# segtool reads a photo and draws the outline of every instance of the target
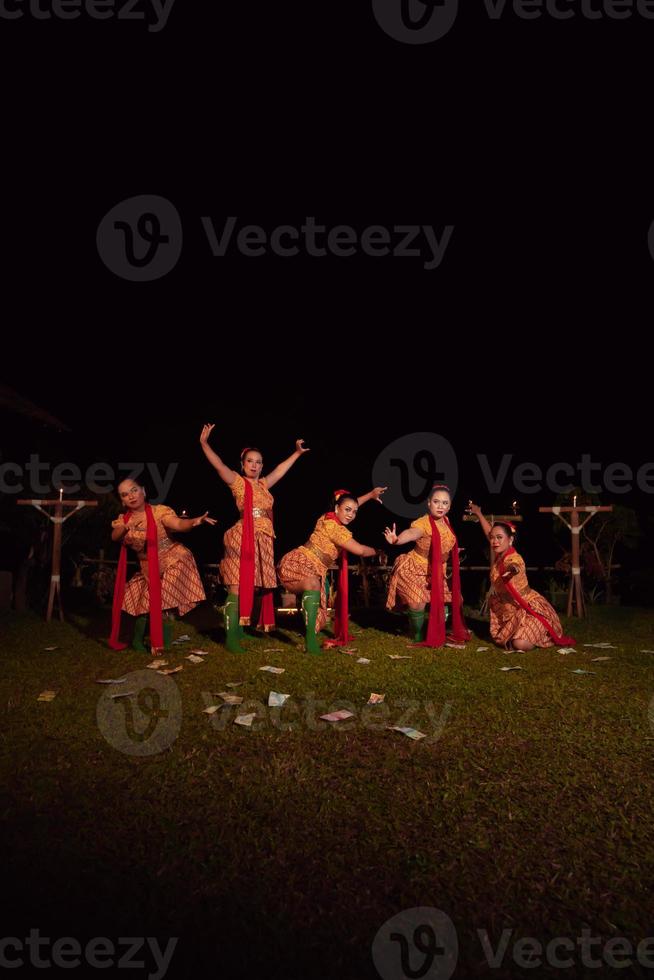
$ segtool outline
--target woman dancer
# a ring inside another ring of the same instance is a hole
[[[437,483],[432,488],[427,501],[427,513],[413,522],[410,528],[397,535],[395,523],[392,529],[386,528],[384,534],[389,545],[400,545],[414,541],[416,545],[411,552],[398,556],[394,564],[388,590],[387,609],[406,606],[408,610],[410,633],[415,643],[432,647],[442,647],[446,641],[445,621],[446,617],[445,604],[451,602],[453,628],[449,639],[456,643],[465,643],[470,635],[463,620],[459,570],[458,543],[447,516],[451,506],[451,494],[448,487]],[[448,553],[452,555],[452,590],[447,586],[446,569]],[[431,604],[425,640],[426,603]]]
[[[112,540],[122,543],[114,592],[111,636],[108,644],[114,649],[125,649],[126,645],[118,640],[121,610],[135,617],[132,648],[143,652],[147,650],[144,640],[148,612],[150,617],[150,646],[153,651],[169,647],[172,633],[171,612],[176,607],[181,617],[206,597],[192,553],[172,537],[171,533],[185,532],[204,523],[215,525],[217,520],[208,517],[208,512],[194,519],[178,517],[172,508],[162,505],[151,505],[146,502],[144,488],[129,478],[118,485],[118,494],[126,509],[124,514],[112,523]],[[127,546],[135,551],[140,564],[140,571],[134,575],[126,586]],[[167,617],[163,624],[162,611]]]
[[[262,477],[263,461],[261,452],[252,446],[244,449],[240,456],[241,475],[228,467],[209,445],[209,438],[215,425],[207,424],[203,428],[200,438],[202,450],[210,463],[232,492],[241,517],[224,535],[225,554],[220,569],[221,579],[228,592],[225,608],[226,646],[230,652],[242,653],[240,626],[250,625],[254,601],[255,589],[262,597],[259,625],[267,632],[274,627],[274,610],[272,591],[277,585],[275,570],[273,545],[274,535],[272,512],[274,500],[270,490],[308,449],[304,447],[302,439],[297,440],[295,452],[271,471],[267,477]]]
[[[490,632],[495,643],[506,648],[524,651],[556,645],[575,646],[575,639],[563,635],[560,621],[554,609],[544,597],[529,587],[524,561],[513,546],[516,534],[516,527],[511,522],[497,521],[491,526],[484,516],[479,506],[469,501],[469,511],[477,516],[486,538],[490,541],[492,553],[490,607]]]
[[[348,625],[348,572],[347,553],[363,557],[372,557],[377,553],[375,549],[356,542],[348,528],[355,518],[360,505],[368,500],[374,499],[380,502],[385,488],[378,487],[358,499],[345,490],[339,490],[334,492],[334,507],[319,518],[307,543],[286,554],[281,560],[278,567],[279,580],[286,590],[302,597],[301,607],[305,624],[305,649],[307,653],[318,654],[322,651],[318,634],[324,627],[327,621],[327,601],[325,583],[328,569],[338,558],[340,563],[335,621],[334,625],[335,641],[328,641],[329,645],[344,645],[349,642]]]

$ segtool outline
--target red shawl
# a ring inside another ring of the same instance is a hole
[[[329,646],[344,646],[352,642],[348,632],[349,620],[349,581],[348,574],[349,568],[347,554],[345,548],[340,548],[339,561],[339,569],[334,624],[334,641],[328,641]],[[335,512],[325,513],[325,520],[331,520],[343,526]]]
[[[253,507],[253,489],[249,480],[244,477],[245,490],[244,505],[242,520],[242,536],[239,573],[239,619],[240,625],[249,625],[254,602],[255,576],[255,541]],[[272,629],[275,624],[274,606],[272,593],[269,589],[263,596],[259,620],[259,626],[266,630]]]
[[[447,642],[465,643],[470,638],[470,633],[466,628],[462,613],[462,597],[461,593],[458,543],[456,537],[452,551],[452,632],[446,635],[445,624],[445,600],[444,602],[441,538],[436,521],[430,513],[431,534],[430,561],[431,599],[426,640],[415,646],[441,647]],[[447,527],[454,533],[448,518],[443,517]]]
[[[146,535],[146,550],[148,565],[148,581],[150,624],[150,644],[153,649],[162,649],[164,645],[161,602],[161,585],[159,569],[158,552],[157,527],[151,506],[146,503],[145,508],[147,526]],[[125,591],[127,562],[127,547],[123,539],[120,554],[114,591],[111,634],[108,645],[113,649],[120,650],[127,648],[127,644],[119,642],[120,620]],[[131,513],[127,511],[123,516],[124,524],[128,523]]]

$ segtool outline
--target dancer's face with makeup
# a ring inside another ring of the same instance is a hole
[[[336,506],[335,511],[342,524],[347,525],[351,523],[355,519],[358,509],[358,503],[354,500],[350,498],[345,498],[342,503],[338,503]]]
[[[253,479],[258,479],[261,474],[263,466],[263,462],[261,454],[255,450],[251,450],[246,453],[242,461],[243,474],[246,478]]]
[[[496,525],[491,530],[489,539],[494,556],[501,556],[511,545],[513,541],[513,537],[509,535],[507,529],[500,525]]]
[[[428,501],[428,511],[432,517],[437,520],[445,516],[449,511],[451,504],[451,499],[449,493],[444,490],[437,490],[433,492]]]
[[[118,487],[118,494],[123,505],[128,511],[137,511],[143,508],[145,501],[145,490],[132,480],[125,480],[120,483]]]

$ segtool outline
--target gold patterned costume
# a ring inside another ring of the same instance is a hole
[[[278,566],[278,573],[281,584],[286,586],[308,578],[319,577],[321,598],[316,624],[316,633],[320,632],[327,623],[327,607],[325,583],[327,571],[336,561],[344,544],[352,538],[352,533],[339,522],[322,515],[318,520],[308,542],[286,554],[281,560]]]
[[[152,512],[156,523],[159,567],[161,579],[161,590],[162,610],[177,608],[179,615],[183,616],[206,597],[193,555],[186,547],[172,537],[171,533],[163,524],[163,518],[176,516],[172,508],[162,505],[152,505]],[[144,514],[137,517],[143,524],[142,530],[129,530],[130,542],[129,546],[135,551],[141,570],[134,575],[126,585],[122,610],[133,616],[149,614],[148,563],[146,541],[146,518]],[[112,523],[112,527],[123,526],[124,522],[122,517]],[[131,514],[127,525],[128,530],[136,515]]]
[[[389,584],[386,608],[391,610],[400,605],[429,603],[431,596],[430,567],[431,527],[430,516],[427,514],[412,522],[411,528],[420,528],[422,535],[415,543],[414,549],[410,552],[399,555],[394,564]],[[445,560],[454,546],[456,538],[444,521],[436,522],[441,539],[441,553]],[[445,575],[447,561],[443,560],[443,593],[445,602],[450,602],[452,597]]]
[[[495,643],[504,647],[508,640],[525,640],[537,647],[547,647],[554,646],[555,642],[541,623],[518,605],[506,588],[496,560],[491,569],[490,622],[490,632]],[[508,570],[510,566],[518,567],[518,572],[509,580],[511,584],[529,606],[547,621],[559,637],[562,633],[561,623],[555,611],[548,601],[537,592],[529,587],[524,559],[516,551],[504,559],[504,571]]]
[[[266,485],[266,481],[262,478],[257,481],[250,480],[253,492],[253,507],[255,550],[255,588],[274,589],[277,585],[274,562],[273,542],[275,537],[272,520],[272,512],[274,499]],[[242,536],[242,518],[225,532],[224,539],[225,552],[220,568],[222,582],[228,586],[238,585],[240,577],[240,560]],[[241,475],[236,475],[236,479],[230,488],[240,513],[244,511],[245,481]]]

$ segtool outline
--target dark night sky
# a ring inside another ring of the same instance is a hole
[[[447,436],[461,468],[455,519],[469,493],[489,507],[507,506],[513,491],[491,498],[482,483],[475,454],[515,453],[515,462],[577,462],[585,452],[604,464],[623,460],[635,469],[654,458],[650,437],[651,371],[647,346],[654,264],[646,240],[654,212],[646,137],[652,24],[636,21],[492,22],[478,9],[461,9],[455,29],[435,45],[395,43],[376,26],[368,4],[337,3],[313,10],[294,2],[260,7],[254,16],[240,4],[175,9],[166,30],[152,35],[137,23],[16,21],[4,25],[0,63],[6,91],[5,130],[11,150],[3,198],[4,337],[3,380],[72,427],[50,453],[81,462],[139,459],[180,465],[168,500],[177,508],[211,508],[224,526],[233,514],[229,495],[203,460],[196,440],[203,421],[216,421],[215,444],[233,464],[243,444],[257,443],[271,464],[290,452],[298,435],[313,449],[276,490],[278,550],[303,541],[333,486],[370,487],[372,461],[390,441],[421,429]],[[441,267],[427,272],[415,258],[211,257],[200,216],[265,226],[300,225],[308,214],[327,225],[453,224],[452,238]],[[115,204],[138,194],[158,194],[173,202],[182,218],[185,239],[179,263],[169,275],[153,283],[124,282],[101,264],[95,242],[99,221]],[[548,558],[548,519],[530,515],[547,495],[521,499],[527,521],[523,545]],[[4,459],[24,459],[32,447],[7,423],[0,446]],[[373,539],[390,515],[371,505],[359,518],[359,537]],[[651,511],[651,495],[635,493],[619,499],[637,509],[645,526]],[[196,540],[199,551],[215,550],[205,528]],[[37,60],[47,87],[23,68]],[[648,562],[651,532],[637,561]]]

